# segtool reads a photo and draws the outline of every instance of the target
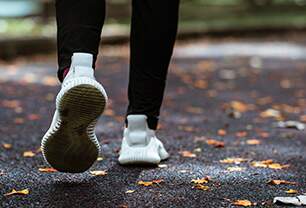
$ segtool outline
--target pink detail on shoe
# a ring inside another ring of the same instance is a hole
[[[65,78],[69,71],[69,68],[65,68],[63,72],[63,80]]]

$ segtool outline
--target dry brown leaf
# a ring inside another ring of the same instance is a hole
[[[273,163],[273,160],[266,160],[262,161],[255,161],[250,164],[254,167],[266,168],[275,169],[280,169],[287,168],[291,165],[282,165],[278,163]]]
[[[24,119],[22,118],[15,118],[14,121],[15,124],[23,124],[24,123]]]
[[[239,164],[243,162],[245,162],[248,160],[244,158],[227,158],[223,160],[220,160],[221,163],[232,164]]]
[[[300,121],[306,123],[306,115],[302,115],[301,117],[300,115]]]
[[[237,200],[233,202],[233,205],[240,206],[245,206],[243,207],[252,206],[253,205],[251,201],[247,200]]]
[[[59,84],[58,80],[56,78],[52,76],[45,76],[42,81],[43,81],[44,84],[50,86],[55,86]]]
[[[202,114],[204,112],[202,108],[198,107],[195,107],[191,106],[189,107],[188,107],[185,109],[186,111],[187,112],[195,114]]]
[[[285,192],[289,194],[294,194],[298,193],[298,191],[293,189],[290,189]]]
[[[184,157],[193,158],[197,157],[195,156],[197,155],[189,151],[181,151],[180,154]]]
[[[280,111],[273,109],[268,109],[260,113],[260,117],[265,118],[274,118],[278,120],[283,120],[283,117],[281,113],[280,112]]]
[[[35,121],[35,120],[39,120],[40,119],[40,115],[36,114],[31,114],[29,115],[28,116],[28,120]]]
[[[206,89],[208,86],[208,82],[205,80],[196,80],[193,85],[195,87],[201,89]]]
[[[48,173],[57,172],[57,170],[53,168],[48,167],[46,168],[39,168],[38,170],[41,172]]]
[[[91,174],[95,176],[103,176],[107,175],[107,171],[101,170],[97,170],[93,171],[90,171]]]
[[[104,115],[109,116],[114,116],[115,114],[115,112],[111,109],[106,109],[103,113]]]
[[[225,136],[227,133],[227,131],[223,129],[219,129],[218,132],[217,132],[219,136]]]
[[[292,182],[284,180],[270,180],[268,183],[268,184],[273,185],[288,184],[293,185],[298,184],[296,182]]]
[[[197,179],[192,179],[192,181],[190,182],[197,184],[202,184],[206,183],[204,184],[208,183],[210,178],[208,177],[203,177],[205,178]]]
[[[23,157],[34,157],[36,154],[32,151],[26,151],[23,153]]]
[[[210,139],[206,141],[207,144],[213,146],[217,148],[223,148],[225,146],[224,142],[212,139]]]
[[[246,137],[248,133],[245,131],[240,131],[236,133],[236,136],[240,138],[245,137]]]
[[[7,143],[3,143],[2,146],[6,149],[11,149],[12,148],[12,144]]]
[[[261,141],[257,139],[249,139],[251,140],[247,140],[246,143],[249,145],[257,145],[261,144]]]
[[[201,190],[205,191],[209,190],[209,187],[201,184],[197,184],[193,187],[199,190]]]
[[[147,187],[148,186],[152,186],[153,184],[153,182],[151,181],[138,181],[137,183],[138,185],[142,185]]]
[[[240,112],[241,113],[248,111],[249,109],[248,105],[242,102],[238,101],[232,101],[230,104],[231,108],[235,110],[236,111]]]
[[[154,184],[159,184],[164,181],[161,179],[155,179],[157,180],[147,181],[138,181],[137,183],[138,185],[142,185],[147,187],[148,186],[152,186]]]
[[[274,169],[278,169],[276,170],[281,169],[287,168],[291,165],[282,165],[278,163],[274,163],[269,165],[268,164],[268,168]]]
[[[14,189],[12,189],[12,191],[8,193],[4,194],[4,196],[19,195],[28,195],[29,193],[29,189],[25,189],[18,191]]]

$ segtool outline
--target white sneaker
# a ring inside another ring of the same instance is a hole
[[[107,102],[107,96],[103,87],[94,79],[94,70],[92,69],[93,55],[84,53],[74,53],[72,57],[72,63],[70,69],[63,82],[61,89],[56,98],[56,110],[50,127],[44,136],[41,143],[41,147],[44,158],[51,166],[59,171],[74,173],[83,172],[90,168],[97,158],[99,153],[100,147],[99,143],[95,134],[95,126],[98,119],[103,112]]]
[[[162,143],[155,135],[155,131],[148,128],[147,121],[147,117],[144,115],[130,115],[127,117],[128,123],[128,127],[124,129],[124,135],[122,143],[121,148],[119,159],[119,164],[158,164],[162,160],[166,160],[169,156]]]

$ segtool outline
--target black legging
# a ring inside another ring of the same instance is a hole
[[[134,114],[144,114],[148,116],[148,124],[151,129],[156,129],[157,126],[159,113],[163,97],[169,63],[171,58],[177,30],[179,4],[179,0],[132,0],[132,14],[130,46],[131,50],[129,84],[128,89],[129,107],[128,105],[127,115]],[[82,52],[94,54],[95,61],[98,53],[100,37],[105,17],[105,0],[56,0],[56,5],[58,32],[58,55],[59,69],[58,74],[61,81],[63,69],[68,68],[71,63],[71,57],[74,52]]]

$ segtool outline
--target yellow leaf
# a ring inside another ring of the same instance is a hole
[[[99,157],[98,156],[97,161],[102,161],[103,159],[103,157]]]
[[[243,207],[252,206],[253,205],[251,201],[247,200],[235,200],[237,201],[233,202],[233,205],[240,206],[245,206]]]
[[[90,171],[91,174],[95,176],[103,176],[107,175],[107,172],[103,170],[98,170],[94,171]]]
[[[284,180],[270,180],[268,183],[268,184],[273,185],[288,184],[293,185],[298,184],[296,182],[292,182]]]
[[[242,113],[247,111],[249,109],[247,104],[243,103],[239,101],[232,101],[230,104],[231,108],[232,108],[237,111]]]
[[[254,167],[266,168],[275,169],[281,169],[289,167],[291,165],[282,165],[278,163],[273,163],[273,160],[266,160],[262,161],[255,161],[250,164]]]
[[[243,168],[235,166],[236,167],[228,167],[227,170],[231,172],[240,171],[242,171],[246,169],[244,168]]]
[[[260,113],[260,116],[263,118],[274,118],[278,120],[282,120],[283,118],[281,114],[278,110],[272,109],[268,109]]]
[[[220,160],[221,163],[231,164],[235,163],[233,164],[239,164],[243,162],[247,161],[247,159],[241,158],[227,158],[223,160]]]
[[[145,181],[147,182],[143,181],[138,181],[137,183],[138,185],[142,185],[147,187],[148,186],[152,186],[153,184],[153,182],[151,181]]]
[[[57,172],[57,170],[53,168],[47,168],[49,167],[45,168],[41,168],[37,169],[41,172],[48,173],[54,172]]]
[[[134,193],[136,191],[134,190],[128,190],[124,193],[131,194],[129,193]]]
[[[256,139],[250,139],[249,141],[248,139],[246,143],[250,145],[257,145],[261,143],[261,141]]]
[[[12,144],[7,143],[3,143],[2,146],[6,149],[11,149],[12,148]]]
[[[193,153],[189,151],[181,151],[180,154],[184,157],[193,158],[197,156]]]
[[[164,181],[161,179],[155,179],[157,180],[147,181],[138,181],[137,184],[139,185],[148,186],[152,186],[154,184],[158,184]]]
[[[4,194],[4,196],[17,195],[28,195],[29,194],[29,190],[27,189],[25,189],[18,191],[14,189],[12,189],[12,191],[8,193]]]
[[[205,190],[203,191],[209,190],[209,187],[201,184],[197,184],[193,187],[199,190]]]
[[[31,151],[26,151],[23,153],[23,157],[34,157],[35,155],[35,153]]]
[[[299,192],[296,190],[290,189],[285,192],[289,194],[295,194]]]
[[[204,177],[206,178],[196,179],[192,179],[192,181],[190,182],[197,184],[201,184],[205,183],[205,184],[209,182],[209,177]]]
[[[269,165],[268,164],[268,168],[274,169],[278,169],[276,170],[281,169],[287,168],[291,165],[282,165],[278,163],[274,163]]]

